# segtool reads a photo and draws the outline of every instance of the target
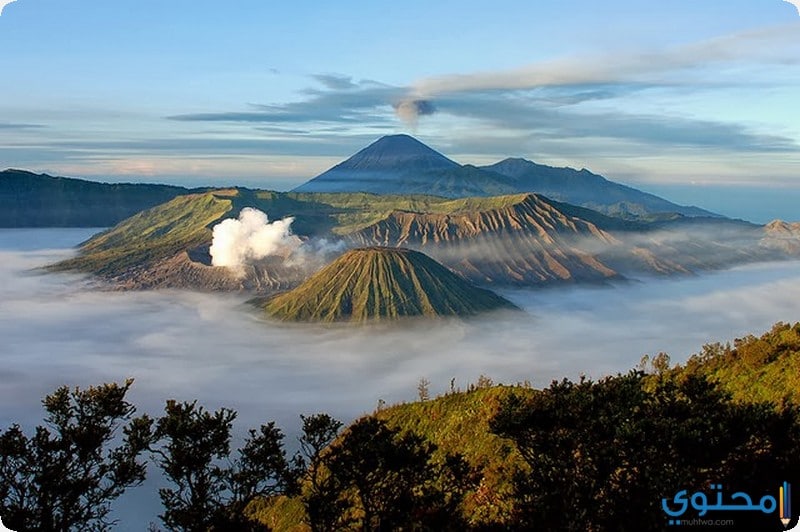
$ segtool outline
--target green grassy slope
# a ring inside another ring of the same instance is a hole
[[[498,411],[503,400],[513,394],[524,397],[537,393],[528,386],[471,386],[467,392],[457,391],[431,400],[400,404],[379,410],[371,414],[402,432],[412,431],[438,446],[433,458],[442,459],[448,454],[460,453],[472,467],[481,470],[479,486],[467,494],[462,510],[470,525],[478,529],[482,526],[496,526],[510,521],[512,508],[512,480],[514,473],[527,467],[524,461],[510,441],[489,432],[489,421]],[[305,523],[305,511],[299,498],[279,497],[271,500],[267,499],[256,500],[247,508],[247,515],[278,532],[311,530]]]
[[[718,383],[737,400],[745,402],[771,402],[779,405],[784,399],[800,406],[800,322],[793,325],[778,323],[768,332],[759,337],[751,335],[735,340],[733,345],[707,344],[700,353],[690,358],[688,362],[671,370],[677,376],[689,374],[701,374]]]
[[[510,516],[511,479],[515,471],[525,467],[525,463],[510,441],[489,432],[489,420],[497,413],[502,401],[513,393],[524,396],[536,393],[533,389],[520,386],[492,386],[472,388],[468,391],[452,393],[430,400],[397,405],[377,411],[374,416],[385,421],[392,427],[422,435],[437,446],[437,455],[442,456],[448,453],[461,453],[472,467],[480,469],[482,477],[478,488],[467,496],[464,507],[470,523],[474,525],[505,522]]]
[[[406,316],[435,316],[468,315],[490,310],[515,307],[507,301],[491,292],[473,286],[425,255],[409,250],[393,248],[363,248],[349,251],[314,275],[294,290],[272,298],[263,306],[269,315],[287,321],[364,321],[396,318]]]
[[[294,215],[293,232],[303,236],[328,236],[348,233],[385,218],[398,209],[418,210],[424,212],[434,209],[447,209],[438,204],[447,204],[447,199],[430,196],[383,196],[359,193],[329,194],[309,194],[285,193],[237,188],[181,196],[163,204],[140,212],[84,243],[79,257],[55,265],[52,269],[91,272],[111,279],[125,274],[132,268],[146,268],[160,260],[166,259],[190,248],[210,244],[212,226],[223,218],[236,216],[243,207],[254,207],[267,213],[272,220]]]
[[[483,386],[463,392],[450,393],[432,400],[400,404],[378,410],[372,414],[395,428],[416,433],[436,445],[439,456],[449,453],[461,453],[471,465],[483,469],[482,478],[478,488],[467,496],[463,509],[471,524],[480,530],[481,525],[491,524],[494,528],[510,523],[513,502],[512,479],[514,473],[526,467],[525,462],[512,442],[489,432],[489,422],[499,410],[503,400],[513,395],[532,398],[544,392],[525,386]],[[683,381],[690,375],[701,375],[718,384],[736,400],[745,403],[772,403],[778,408],[788,400],[796,407],[800,407],[800,322],[793,325],[778,323],[768,332],[758,337],[752,335],[736,340],[732,346],[708,344],[685,364],[670,368],[666,358],[652,364],[654,374],[645,378],[641,384],[658,386],[661,379]],[[300,500],[281,498],[274,501],[261,501],[251,508],[251,514],[266,524],[275,524],[274,530],[309,530],[303,523],[304,515]]]
[[[177,253],[208,242],[211,237],[210,225],[221,218],[232,209],[235,191],[180,196],[162,205],[139,213],[107,231],[94,236],[80,247],[83,254],[51,266],[52,270],[77,270],[112,277],[132,268],[142,268],[160,259],[169,258]]]

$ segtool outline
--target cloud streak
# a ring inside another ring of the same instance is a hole
[[[800,0],[783,0],[783,1],[792,5],[796,8],[799,16],[800,14]]]
[[[562,87],[627,83],[682,84],[686,82],[669,75],[707,67],[710,63],[737,62],[750,59],[797,62],[795,58],[779,47],[789,42],[797,43],[795,26],[748,31],[660,51],[594,55],[556,59],[506,70],[429,77],[412,84],[411,97],[434,97],[438,95],[462,92],[508,91],[527,90],[548,87]]]
[[[10,4],[15,2],[17,0],[0,0],[0,15],[1,17],[4,9],[4,8]]]
[[[37,124],[13,123],[8,123],[0,122],[0,130],[19,130],[40,129],[45,127],[45,126]]]
[[[798,41],[795,27],[780,27],[740,33],[664,50],[553,59],[509,70],[435,76],[423,79],[406,86],[391,86],[370,81],[354,82],[347,76],[324,74],[313,76],[324,87],[305,90],[305,100],[275,105],[254,105],[247,111],[184,114],[171,116],[171,120],[187,122],[226,122],[279,128],[302,124],[313,130],[321,126],[364,127],[390,127],[395,121],[392,113],[408,128],[416,130],[421,118],[438,115],[473,121],[507,137],[532,136],[552,142],[560,139],[576,141],[613,139],[638,150],[663,147],[709,149],[732,152],[798,152],[796,140],[786,135],[756,131],[744,124],[628,110],[610,111],[586,105],[593,102],[620,100],[636,92],[709,90],[749,84],[740,75],[724,77],[709,72],[709,65],[732,66],[756,61],[762,64],[784,65],[797,64]]]

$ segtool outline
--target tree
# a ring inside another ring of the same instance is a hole
[[[341,530],[458,529],[464,526],[457,509],[468,487],[463,480],[468,477],[466,463],[459,457],[447,456],[443,463],[436,463],[433,459],[434,445],[412,433],[401,433],[375,418],[367,417],[356,422],[323,454],[318,489],[303,495],[312,530]]]
[[[165,415],[158,420],[154,438],[163,445],[152,450],[165,477],[175,486],[158,490],[165,511],[160,517],[167,527],[174,530],[205,530],[211,527],[223,510],[222,494],[227,486],[227,472],[220,464],[230,453],[230,430],[237,413],[224,408],[212,413],[193,402],[168,401],[165,408]]]
[[[303,457],[301,465],[306,469],[303,498],[309,523],[314,530],[334,530],[340,514],[344,510],[344,506],[338,499],[338,490],[330,488],[337,483],[335,479],[330,478],[329,472],[324,468],[322,453],[335,440],[343,424],[327,414],[318,414],[307,417],[301,415],[302,425],[302,434],[299,440]],[[306,501],[313,501],[309,505]]]
[[[430,399],[429,388],[430,384],[429,380],[423,377],[419,380],[417,388],[419,400],[424,402]]]
[[[145,416],[134,418],[135,408],[124,399],[133,381],[128,380],[123,384],[106,384],[85,389],[61,387],[43,400],[46,426],[37,426],[34,436],[26,437],[19,425],[13,425],[0,436],[0,512],[6,525],[14,530],[66,531],[71,530],[108,530],[116,523],[108,518],[112,503],[129,487],[141,484],[146,474],[145,463],[138,459],[150,443],[152,420]],[[119,443],[116,447],[108,448],[115,438]]]
[[[655,530],[665,528],[665,516],[660,507],[661,498],[668,498],[681,489],[700,490],[714,483],[756,491],[769,489],[778,478],[798,478],[800,464],[795,452],[800,438],[797,410],[788,407],[776,412],[773,404],[736,404],[713,384],[696,375],[676,380],[663,375],[645,376],[641,371],[597,381],[558,382],[529,398],[513,396],[506,401],[490,424],[491,431],[512,440],[530,468],[515,478],[515,518],[519,527],[566,530]],[[738,525],[751,516],[735,516]]]
[[[302,461],[299,465],[307,470],[307,478],[311,489],[319,489],[321,452],[332,443],[338,434],[343,424],[329,415],[320,413],[308,417],[301,415],[302,427],[302,434],[299,439],[302,455]]]
[[[170,530],[259,530],[264,528],[244,517],[244,509],[254,498],[276,495],[291,489],[298,474],[289,464],[283,446],[283,433],[271,422],[261,426],[258,431],[251,429],[237,459],[231,460],[231,431],[236,412],[223,408],[212,413],[193,402],[167,401],[165,415],[158,420],[154,438],[160,445],[152,449],[158,464],[173,487],[159,489],[159,493],[165,510],[160,517]]]

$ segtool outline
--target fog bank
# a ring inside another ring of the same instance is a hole
[[[31,269],[71,254],[65,248],[91,236],[92,230],[38,230],[0,230],[0,363],[0,429],[19,421],[27,431],[42,418],[40,399],[59,385],[84,386],[135,377],[130,399],[144,412],[159,415],[165,399],[198,400],[211,410],[223,406],[239,410],[236,433],[274,418],[290,434],[297,432],[298,415],[326,411],[346,422],[375,408],[379,400],[393,402],[414,399],[419,378],[430,379],[432,395],[446,391],[453,377],[462,389],[483,373],[504,384],[529,380],[539,387],[563,376],[599,376],[631,369],[644,353],[668,352],[674,361],[683,361],[706,342],[731,340],[749,333],[759,334],[776,321],[800,321],[800,262],[754,265],[697,277],[647,280],[603,288],[573,288],[501,291],[503,295],[527,311],[522,315],[494,315],[466,321],[448,320],[360,328],[289,325],[265,321],[245,303],[246,296],[172,291],[128,293],[94,291],[82,276],[38,273]],[[129,498],[119,515],[135,515],[135,498]]]

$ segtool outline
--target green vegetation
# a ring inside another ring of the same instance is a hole
[[[51,270],[77,270],[110,277],[118,275],[131,268],[140,268],[210,241],[212,224],[220,219],[233,208],[231,198],[236,192],[222,192],[182,196],[131,217],[112,228],[93,237],[82,245],[80,255],[51,266]]]
[[[328,206],[327,211],[335,223],[332,229],[334,235],[344,235],[357,231],[384,219],[394,211],[428,212],[435,205],[446,202],[446,198],[426,195],[382,195],[367,193],[358,192],[354,193],[287,193],[286,196],[308,204],[312,202]]]
[[[316,478],[311,478],[302,496],[311,530],[462,530],[465,523],[460,508],[464,493],[471,487],[473,476],[461,457],[457,455],[448,455],[441,461],[434,460],[435,446],[419,435],[390,428],[384,422],[373,417],[368,417],[355,421],[326,451],[320,458],[322,463]]]
[[[443,459],[446,453],[460,453],[472,469],[482,472],[479,484],[465,494],[463,506],[464,515],[468,525],[476,527],[510,523],[512,508],[512,480],[515,474],[527,467],[511,441],[490,431],[489,422],[500,410],[501,406],[511,395],[531,396],[538,392],[523,386],[493,386],[485,380],[477,387],[471,387],[466,392],[454,391],[436,399],[403,404],[379,410],[373,415],[401,432],[409,432],[422,435],[436,446],[435,458]]]
[[[718,384],[736,400],[742,402],[769,402],[779,405],[787,401],[800,406],[800,323],[793,324],[776,323],[771,330],[760,337],[750,335],[734,341],[733,345],[724,345],[717,343],[704,345],[702,352],[690,358],[685,365],[674,368],[669,371],[678,378],[693,375],[703,376]]]
[[[16,531],[110,530],[115,521],[108,519],[112,504],[128,487],[142,484],[147,469],[139,457],[149,446],[151,420],[145,416],[133,419],[135,408],[124,398],[133,381],[129,381],[122,385],[108,384],[83,390],[61,387],[42,401],[46,412],[46,425],[37,427],[33,436],[26,436],[19,425],[13,425],[0,435],[0,514],[5,525]],[[118,445],[112,449],[108,448],[113,442]]]
[[[171,487],[158,489],[165,512],[159,517],[169,530],[252,530],[251,523],[244,510],[252,500],[293,492],[300,469],[290,463],[283,448],[283,433],[272,423],[263,424],[258,431],[251,429],[236,459],[231,459],[231,429],[236,412],[223,408],[212,413],[193,403],[168,401],[165,408],[165,415],[158,420],[151,435],[151,453]]]
[[[489,291],[474,287],[432,259],[418,252],[393,248],[363,248],[349,251],[321,270],[295,289],[268,300],[264,306],[268,314],[282,320],[291,321],[352,321],[361,322],[410,316],[430,316],[471,315],[484,311],[515,308],[511,303]]]
[[[691,376],[681,380],[661,379],[653,387],[645,373],[632,371],[628,374],[605,378],[599,381],[557,382],[531,398],[510,397],[490,424],[491,430],[512,440],[530,468],[514,477],[514,528],[528,530],[538,527],[548,530],[657,530],[666,528],[667,517],[661,509],[661,498],[669,498],[680,490],[703,491],[712,483],[760,494],[771,490],[781,478],[799,478],[800,460],[795,451],[800,442],[800,413],[795,407],[776,410],[770,403],[738,403],[703,377]],[[741,515],[736,518],[738,527],[749,523],[749,530],[756,530],[765,518],[757,515]],[[731,517],[728,513],[714,518]]]

